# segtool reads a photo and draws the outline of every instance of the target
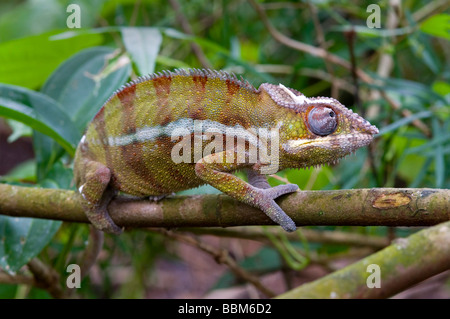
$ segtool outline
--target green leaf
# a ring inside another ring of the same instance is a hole
[[[450,40],[450,15],[445,13],[437,14],[432,16],[423,22],[420,26],[420,30],[425,33],[438,37],[444,38],[445,39]]]
[[[5,181],[11,183],[12,183],[25,180],[28,181],[35,182],[36,169],[36,165],[35,160],[29,160],[19,164],[16,166],[4,176],[0,176],[0,181]]]
[[[24,88],[0,83],[0,116],[13,119],[21,122],[42,133],[51,137],[63,147],[69,154],[73,155],[77,144],[81,136],[76,129],[69,117],[61,110],[61,106],[53,99],[43,94]]]
[[[332,170],[327,165],[319,168],[300,169],[302,170],[294,169],[289,169],[284,171],[285,175],[289,182],[299,185],[300,189],[304,190],[323,189],[331,182]],[[271,177],[269,180],[271,183],[273,180]]]
[[[407,35],[413,32],[415,28],[409,27],[400,28],[392,29],[379,29],[375,28],[371,29],[366,26],[348,25],[343,25],[341,26],[330,27],[330,31],[339,32],[346,32],[353,31],[357,33],[359,37],[365,38],[388,37],[394,37],[398,36]]]
[[[7,122],[9,126],[12,130],[12,134],[7,139],[8,143],[12,143],[22,137],[31,137],[32,135],[32,131],[30,127],[20,122],[10,119]]]
[[[146,27],[122,27],[121,32],[125,47],[130,54],[138,69],[140,75],[144,75],[153,73],[155,68],[156,60],[162,41],[162,35],[158,28]]]
[[[97,73],[92,75],[95,83],[94,88],[85,104],[76,114],[74,120],[77,126],[83,131],[85,128],[87,123],[92,120],[95,115],[110,96],[126,82],[131,72],[131,62],[126,54],[122,54],[116,57],[115,57],[101,70]]]
[[[165,56],[158,55],[156,59],[156,62],[167,67],[172,68],[190,68],[191,66],[187,63],[183,61],[175,59],[170,58]]]
[[[61,221],[55,221],[27,218],[21,218],[5,216],[0,216],[0,267],[9,273],[13,274],[34,257],[46,246],[53,237],[61,224]]]
[[[440,81],[435,81],[432,86],[432,90],[437,93],[443,96],[445,96],[448,94],[450,94],[450,84],[446,82]]]
[[[412,115],[408,117],[402,118],[399,120],[381,128],[378,135],[379,136],[383,135],[387,133],[395,130],[412,122],[417,119],[427,118],[428,117],[432,116],[433,113],[430,111],[423,111]]]
[[[112,70],[106,71],[106,67],[111,59],[115,58],[114,50],[107,47],[94,47],[82,51],[76,54],[62,64],[49,78],[44,85],[41,91],[59,102],[65,112],[76,124],[81,134],[88,122],[91,120],[112,93],[125,83],[129,76],[131,70],[130,63],[123,63]]]
[[[417,36],[410,36],[408,39],[408,43],[411,47],[412,51],[424,64],[428,66],[431,71],[436,74],[440,73],[441,67],[439,61],[435,53],[432,49],[432,45],[427,37],[420,34]]]
[[[80,137],[87,124],[94,116],[113,92],[126,82],[131,71],[131,67],[128,58],[124,64],[124,59],[117,58],[114,50],[107,47],[96,47],[86,49],[74,55],[55,70],[43,86],[42,92],[59,102],[63,110],[73,121]],[[35,132],[33,139],[33,143],[36,156],[38,181],[41,181],[46,178],[52,166],[63,154],[60,147],[46,136]]]
[[[103,40],[103,35],[95,33],[80,33],[79,35],[62,39],[56,39],[52,36],[57,32],[51,32],[43,34],[19,39],[6,42],[0,44],[0,59],[1,63],[0,74],[0,82],[23,86],[30,88],[34,88],[39,87],[57,66],[66,59],[78,51],[82,49],[100,44]]]
[[[162,33],[166,36],[175,39],[183,40],[192,41],[198,44],[202,47],[205,48],[212,50],[213,52],[220,53],[228,54],[229,52],[227,49],[221,46],[215,42],[207,39],[186,34],[179,31],[175,29],[169,28],[159,28]]]
[[[26,36],[41,34],[53,30],[67,28],[67,18],[71,13],[66,12],[68,5],[73,3],[80,6],[82,13],[81,19],[83,28],[87,28],[96,25],[101,10],[106,0],[81,0],[71,1],[63,0],[33,0],[31,1],[2,1],[0,11],[0,42],[2,42]]]
[[[438,143],[434,149],[435,159],[435,188],[442,188],[444,183],[445,169],[445,163],[444,156],[443,143]],[[440,125],[438,118],[432,118],[432,128],[434,139],[438,139],[435,137],[440,135],[438,134],[442,134],[444,127]]]
[[[370,87],[394,92],[404,99],[411,98],[417,100],[421,105],[421,109],[426,109],[424,103],[436,103],[436,101],[441,101],[444,103],[446,103],[445,99],[441,96],[432,90],[429,86],[419,82],[415,81],[407,80],[399,78],[380,78],[374,72],[373,77],[385,83],[381,86],[375,85],[367,85]]]
[[[8,1],[13,5],[5,10],[2,6],[0,22],[0,41],[2,42],[17,38],[43,33],[53,29],[62,28],[66,26],[66,15],[60,13],[65,12],[65,7],[60,1],[54,0],[35,0],[33,1],[24,1],[18,2]],[[45,15],[45,19],[41,18]],[[39,20],[39,24],[35,22]]]
[[[64,155],[64,149],[57,143],[52,139],[44,134],[34,130],[33,135],[33,147],[35,155],[36,163],[36,177],[39,182],[45,178],[52,167],[59,158]]]
[[[40,186],[45,188],[66,189],[70,189],[72,185],[73,175],[72,169],[64,165],[61,160],[53,164],[51,168],[47,174],[46,173],[45,179],[40,181]]]

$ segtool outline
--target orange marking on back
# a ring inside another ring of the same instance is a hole
[[[231,97],[238,92],[241,87],[228,79],[226,81],[228,97],[230,98]]]
[[[161,76],[156,78],[152,80],[154,88],[155,88],[157,98],[165,101],[170,93],[172,77]]]
[[[120,100],[123,106],[128,109],[133,107],[134,105],[135,96],[136,90],[136,84],[129,86],[126,87],[122,90],[117,93],[117,96]]]
[[[195,86],[198,90],[198,91],[203,92],[205,91],[206,85],[208,80],[209,79],[205,76],[194,75],[192,78],[193,82],[194,82]]]
[[[122,128],[122,132],[126,134],[134,134],[136,131],[136,122],[134,109],[136,96],[136,85],[131,85],[133,86],[125,87],[124,89],[117,93],[117,98],[118,97],[122,105],[122,117],[123,123]]]

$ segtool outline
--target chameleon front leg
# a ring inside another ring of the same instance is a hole
[[[82,199],[81,203],[87,217],[94,227],[98,229],[109,233],[118,234],[122,233],[122,229],[113,222],[107,210],[108,205],[116,193],[112,188],[108,187],[111,179],[111,171],[103,164],[93,161],[86,161],[85,165],[86,169],[84,182],[78,189]]]
[[[266,189],[271,188],[270,184],[268,183],[266,178],[264,175],[260,174],[256,171],[252,169],[248,169],[247,172],[247,174],[248,182],[255,187],[262,189]]]
[[[264,176],[251,169],[249,181],[252,185],[227,172],[236,170],[249,164],[245,164],[227,163],[226,158],[237,158],[234,150],[228,150],[223,152],[211,154],[204,157],[196,163],[195,170],[197,175],[207,183],[230,196],[249,205],[258,208],[264,212],[268,217],[287,231],[291,232],[296,230],[296,226],[292,219],[278,206],[274,199],[285,194],[295,192],[299,187],[293,184],[281,185],[271,188]]]

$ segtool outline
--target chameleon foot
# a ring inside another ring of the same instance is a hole
[[[96,229],[109,233],[118,235],[122,233],[122,228],[116,225],[109,215],[106,209],[97,209],[93,210],[89,209],[86,209],[86,216],[87,216],[89,220]]]
[[[254,188],[252,192],[253,196],[254,206],[260,209],[270,218],[288,232],[292,232],[296,230],[296,226],[294,222],[279,206],[274,200],[276,198],[282,195],[290,193],[297,191],[298,186],[294,184],[289,184],[285,185],[281,185],[273,187],[274,188],[260,189]]]

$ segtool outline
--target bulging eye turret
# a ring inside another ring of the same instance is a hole
[[[337,116],[334,110],[330,108],[322,106],[316,106],[309,111],[308,118],[308,123],[311,130],[314,134],[321,136],[326,136],[334,133],[337,127]]]

